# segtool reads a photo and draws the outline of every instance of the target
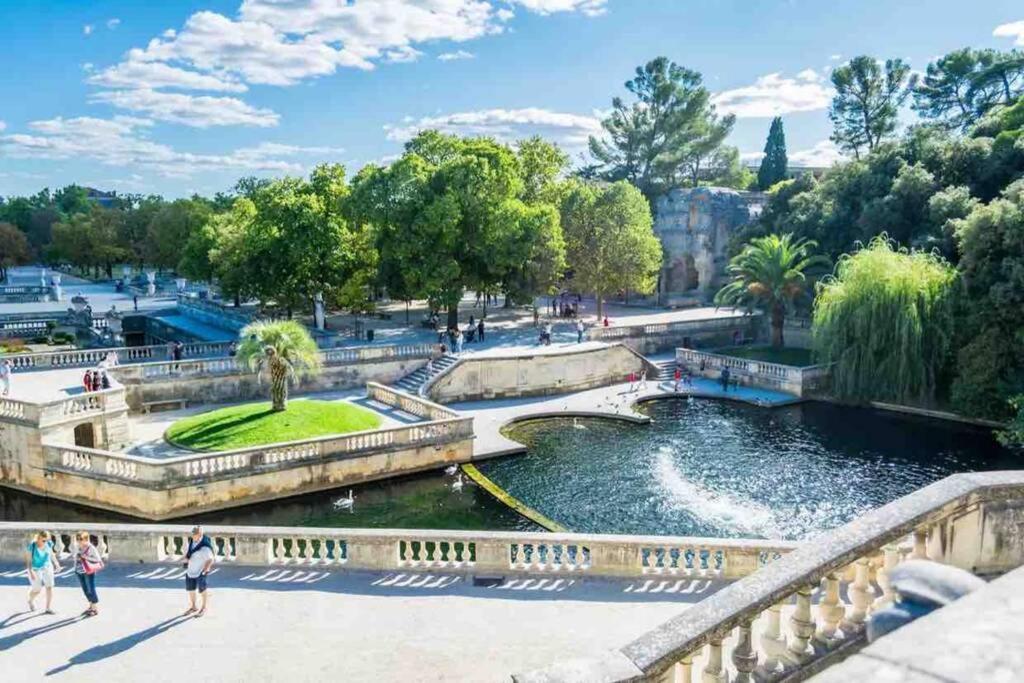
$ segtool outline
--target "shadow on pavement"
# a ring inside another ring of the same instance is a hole
[[[61,673],[75,666],[93,663],[122,654],[139,644],[159,635],[174,627],[187,621],[191,621],[193,617],[184,615],[178,615],[143,630],[104,644],[94,646],[71,657],[68,662],[45,673],[46,677]]]

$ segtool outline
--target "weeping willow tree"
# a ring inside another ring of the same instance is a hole
[[[833,274],[819,283],[813,316],[814,350],[820,362],[834,363],[832,376],[834,394],[842,398],[855,401],[884,400],[925,402],[934,397],[938,376],[950,356],[953,322],[953,295],[958,282],[955,270],[937,254],[899,249],[884,234],[877,237],[865,248],[840,258]]]
[[[307,330],[296,321],[261,321],[250,324],[243,329],[237,355],[239,361],[261,376],[265,373],[269,376],[270,395],[273,411],[285,411],[287,406],[289,379],[299,379],[304,375],[318,371],[321,366],[319,349]]]

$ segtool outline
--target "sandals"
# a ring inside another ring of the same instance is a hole
[[[81,616],[90,617],[97,616],[99,611],[92,608],[89,608],[83,612]]]
[[[199,618],[202,617],[205,613],[205,608],[198,610],[195,614],[195,618]]]
[[[190,607],[183,613],[183,617],[194,613],[198,610],[194,607]]]

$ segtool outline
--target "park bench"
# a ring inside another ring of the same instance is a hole
[[[167,399],[143,402],[141,406],[143,414],[148,414],[153,412],[154,408],[158,411],[180,408],[186,408],[189,402],[188,399],[179,398]]]

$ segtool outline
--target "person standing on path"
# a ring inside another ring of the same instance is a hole
[[[675,368],[673,376],[674,380],[674,392],[678,393],[679,391],[682,374],[680,367],[677,365]]]
[[[0,363],[0,391],[0,395],[7,396],[10,390],[10,385],[12,370],[13,372],[11,361],[8,359],[3,359]]]
[[[95,586],[96,574],[104,567],[99,551],[92,543],[88,532],[81,531],[76,534],[78,548],[75,554],[74,569],[83,592],[88,602],[88,607],[82,614],[87,617],[96,616],[98,612],[98,605],[99,601]]]
[[[138,297],[137,295],[133,295],[133,303],[134,311],[138,312]]]
[[[485,338],[485,323],[482,317],[477,323],[477,333],[479,342],[484,342]]]
[[[192,531],[185,557],[186,561],[184,565],[186,569],[185,579],[189,605],[184,615],[194,614],[197,619],[205,614],[208,604],[207,577],[215,561],[216,557],[211,540],[203,533],[201,526],[194,526]],[[201,598],[200,607],[196,608],[196,595],[197,589]]]
[[[728,391],[730,380],[730,372],[728,367],[724,367],[721,372],[720,381],[724,392]]]
[[[55,572],[59,572],[61,568],[54,552],[53,545],[48,532],[40,531],[35,536],[34,540],[28,544],[26,555],[26,567],[31,587],[28,598],[29,611],[35,611],[34,601],[41,591],[45,588],[45,614],[55,614],[52,608],[52,599]]]
[[[457,355],[461,354],[463,349],[464,338],[461,329],[456,328],[454,332],[455,347]]]
[[[577,343],[582,343],[585,329],[585,325],[581,319],[577,319],[576,323],[577,339]]]

